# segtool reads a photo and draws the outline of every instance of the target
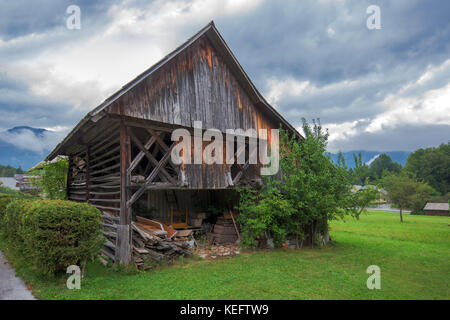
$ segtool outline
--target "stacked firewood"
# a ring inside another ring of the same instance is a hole
[[[153,230],[141,227],[132,221],[132,260],[137,267],[141,269],[151,268],[155,263],[163,260],[171,262],[180,256],[192,254],[186,241],[175,240],[167,237],[167,232],[160,230]],[[120,218],[104,213],[103,218],[104,235],[107,239],[102,250],[102,255],[115,262],[115,256],[117,233],[117,224]]]

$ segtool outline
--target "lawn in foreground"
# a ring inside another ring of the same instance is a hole
[[[233,258],[208,261],[196,259],[187,259],[176,265],[146,272],[124,273],[105,268],[98,261],[88,264],[87,273],[81,284],[81,290],[68,290],[65,285],[66,276],[62,275],[54,279],[45,279],[16,261],[14,265],[17,271],[33,289],[34,294],[41,299],[450,299],[450,235],[449,218],[405,215],[404,223],[400,225],[398,213],[370,212],[358,221],[353,219],[331,223],[332,245],[323,249],[281,250],[246,252]],[[366,267],[374,264],[381,268],[381,290],[368,290],[366,286]]]

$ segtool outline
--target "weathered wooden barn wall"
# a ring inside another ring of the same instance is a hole
[[[185,221],[186,209],[190,215],[194,212],[204,212],[209,211],[211,206],[227,209],[233,209],[239,199],[237,193],[233,190],[220,191],[208,190],[178,190],[150,190],[139,199],[139,205],[148,209],[147,214],[150,214],[152,219],[155,219],[165,223],[171,223],[171,211],[173,211],[174,221],[176,223]]]
[[[177,56],[157,70],[150,76],[118,99],[108,107],[108,112],[117,115],[149,120],[187,127],[194,127],[194,121],[201,121],[204,129],[215,128],[224,132],[228,129],[267,129],[270,143],[270,128],[279,128],[280,123],[270,119],[254,105],[245,91],[239,84],[230,69],[206,37],[202,37]],[[186,166],[187,188],[221,189],[231,187],[226,173],[231,169],[229,165],[199,165],[191,164]]]
[[[441,210],[425,210],[426,215],[435,216],[450,216],[449,211]]]
[[[253,104],[228,67],[206,37],[199,39],[169,62],[157,70],[150,76],[111,104],[108,108],[108,112],[119,115],[151,120],[189,127],[194,127],[194,121],[202,121],[204,128],[215,128],[221,130],[240,128],[246,130],[250,128],[259,129],[279,128],[279,122],[271,121]]]
[[[118,134],[114,132],[118,127],[112,127],[112,133],[108,131],[94,139],[91,144],[84,147],[84,151],[69,156],[69,161],[67,191],[67,198],[74,201],[88,201],[97,208],[117,214],[120,210],[120,173],[118,173],[120,152]]]

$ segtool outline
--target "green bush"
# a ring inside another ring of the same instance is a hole
[[[7,188],[11,191],[5,193],[1,192],[0,193],[0,232],[6,232],[6,225],[4,219],[4,218],[6,214],[6,208],[9,203],[15,200],[24,199],[32,200],[37,198],[36,196]]]
[[[3,225],[4,225],[3,220],[4,214],[5,216],[6,207],[14,198],[12,195],[8,194],[0,194],[0,231],[3,230]]]
[[[33,201],[17,200],[12,202],[7,206],[6,221],[6,235],[8,242],[12,248],[24,254],[39,272],[49,274],[64,270],[70,265],[78,264],[92,258],[99,253],[105,240],[102,234],[101,219],[101,214],[99,210],[88,204],[62,200],[39,200]]]
[[[12,249],[17,251],[21,253],[21,254],[25,252],[24,241],[21,231],[22,228],[23,216],[26,211],[27,207],[31,201],[22,199],[13,199],[6,207],[6,212],[3,220],[4,224],[3,230],[8,241],[9,245]]]

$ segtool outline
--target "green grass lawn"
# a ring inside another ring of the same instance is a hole
[[[349,218],[346,222],[332,222],[331,227],[332,245],[322,249],[282,250],[247,252],[233,258],[214,260],[187,259],[172,266],[144,272],[121,272],[106,268],[98,262],[88,264],[86,276],[81,283],[81,290],[68,290],[65,285],[66,275],[48,279],[38,276],[22,263],[15,262],[16,271],[33,289],[34,294],[41,299],[449,299],[450,257],[450,218],[404,215],[404,223],[400,225],[398,213],[370,212],[358,221]],[[366,286],[366,268],[370,265],[378,265],[381,269],[381,290],[369,290]]]

